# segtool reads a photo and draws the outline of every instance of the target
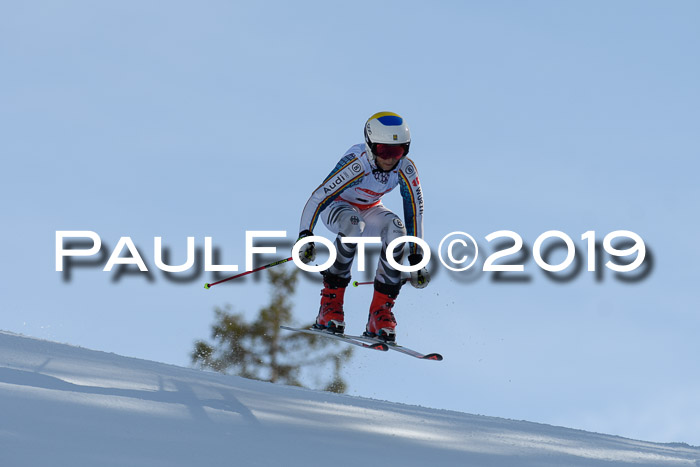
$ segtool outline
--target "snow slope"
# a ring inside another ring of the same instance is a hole
[[[0,466],[225,466],[393,465],[406,466],[587,466],[620,465],[649,466],[700,466],[700,448],[677,444],[663,445],[544,425],[418,407],[287,387],[114,355],[0,332]],[[416,361],[416,366],[435,363]]]

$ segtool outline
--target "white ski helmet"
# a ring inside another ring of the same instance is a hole
[[[400,159],[404,158],[408,154],[411,139],[409,129],[402,117],[395,113],[391,112],[380,112],[373,115],[367,120],[364,132],[368,155],[370,159],[374,161],[377,157],[386,157]]]

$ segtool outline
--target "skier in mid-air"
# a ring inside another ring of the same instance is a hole
[[[319,217],[330,231],[336,234],[335,245],[337,257],[333,265],[322,273],[324,286],[321,292],[321,303],[314,327],[342,334],[345,328],[343,304],[345,290],[349,283],[352,263],[357,250],[357,244],[340,242],[342,237],[381,237],[382,249],[374,282],[374,295],[371,301],[365,335],[392,342],[396,339],[396,321],[392,308],[402,286],[401,273],[390,265],[386,258],[387,245],[396,238],[407,235],[423,238],[423,195],[414,162],[407,158],[411,139],[409,129],[402,117],[392,112],[380,112],[369,118],[364,128],[365,143],[351,146],[329,175],[312,194],[305,206],[301,218],[299,240],[312,234]],[[399,185],[404,207],[404,222],[382,204],[381,197],[392,190]],[[411,272],[410,283],[417,288],[426,287],[430,278],[427,268]],[[315,260],[315,244],[311,242],[302,246],[299,252],[300,260],[306,264]],[[415,243],[410,243],[409,264],[415,265],[421,262],[423,257]],[[400,264],[404,255],[404,244],[394,249],[393,259]]]

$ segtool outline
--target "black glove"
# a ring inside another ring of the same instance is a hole
[[[315,250],[315,246],[314,242],[309,242],[302,246],[299,251],[299,258],[304,264],[308,264],[315,260],[316,255]],[[313,235],[312,231],[306,230],[300,232],[298,239],[295,243],[304,238]]]
[[[413,287],[418,288],[423,288],[427,286],[430,280],[430,275],[426,268],[424,267],[418,270],[410,272],[410,282]],[[423,260],[423,256],[420,254],[412,254],[407,257],[411,266],[418,264]]]

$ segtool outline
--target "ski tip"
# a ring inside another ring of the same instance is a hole
[[[204,288],[206,289],[210,289],[210,285],[209,283],[205,283]]]
[[[437,361],[441,361],[443,360],[443,356],[437,353],[432,353],[427,355],[426,355],[422,358],[424,359]]]

